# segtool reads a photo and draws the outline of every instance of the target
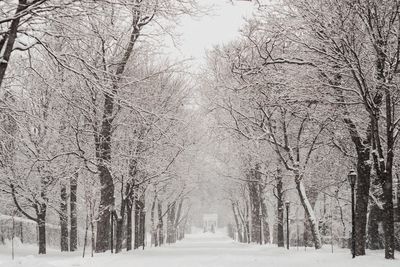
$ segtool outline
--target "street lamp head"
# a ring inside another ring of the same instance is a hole
[[[291,202],[287,201],[285,203],[286,208],[288,209],[290,205],[290,203]]]
[[[350,170],[350,172],[348,174],[348,180],[352,188],[355,186],[356,182],[357,174],[354,170]]]

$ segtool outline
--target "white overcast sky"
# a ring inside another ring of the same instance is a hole
[[[215,45],[227,43],[239,35],[239,28],[244,24],[244,17],[249,17],[256,7],[252,2],[234,0],[233,4],[228,0],[199,0],[200,5],[206,5],[213,6],[212,11],[207,15],[200,17],[190,17],[188,16],[182,19],[179,26],[174,30],[181,35],[181,36],[177,47],[172,46],[168,49],[176,59],[194,58],[194,65],[200,64],[204,62],[205,54],[206,49],[210,49]]]

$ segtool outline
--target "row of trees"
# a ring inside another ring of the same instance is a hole
[[[190,145],[187,134],[192,115],[186,107],[190,87],[181,72],[185,67],[183,63],[170,63],[166,57],[156,55],[162,50],[154,49],[164,40],[166,33],[180,15],[194,13],[197,9],[195,1],[117,0],[113,1],[47,0],[12,0],[0,2],[0,56],[1,120],[1,191],[13,197],[10,205],[16,208],[20,214],[38,224],[39,254],[46,254],[46,222],[60,221],[61,251],[77,250],[79,229],[84,229],[84,246],[88,241],[88,232],[91,228],[91,243],[96,252],[105,252],[115,240],[116,253],[125,246],[128,250],[145,245],[146,203],[151,203],[151,222],[155,245],[163,243],[165,230],[168,242],[176,242],[175,232],[182,228],[187,220],[187,205],[183,201],[190,190],[178,169],[177,160]],[[113,223],[115,232],[111,238]],[[166,227],[163,221],[167,217]]]
[[[245,227],[248,233],[247,221],[240,224],[238,219],[258,209],[254,199],[260,195],[258,187],[269,183],[269,191],[274,191],[278,222],[278,243],[282,244],[282,195],[287,200],[294,200],[301,205],[305,218],[304,232],[311,234],[314,246],[317,250],[323,245],[321,220],[326,219],[325,204],[321,206],[321,200],[328,196],[335,205],[336,220],[345,232],[349,220],[342,217],[348,212],[348,186],[343,186],[348,171],[353,168],[357,169],[356,202],[356,255],[364,255],[367,242],[370,248],[378,248],[380,243],[378,230],[379,218],[383,219],[385,258],[393,259],[398,235],[395,231],[395,193],[398,189],[394,187],[396,165],[394,160],[398,147],[396,142],[398,135],[398,70],[400,50],[399,15],[399,1],[377,1],[373,0],[353,1],[317,1],[312,0],[292,1],[278,1],[279,9],[263,5],[254,18],[249,20],[242,30],[242,37],[228,45],[216,48],[209,52],[208,84],[214,84],[213,89],[207,91],[214,109],[218,111],[217,117],[221,127],[241,145],[240,152],[251,156],[250,165],[244,165],[235,174],[244,178],[262,165],[264,181],[254,186],[247,178],[238,183],[239,189],[246,192],[243,196],[245,203],[241,209],[233,200],[233,212],[238,229]],[[258,229],[259,218],[247,215],[252,223],[252,228]],[[371,226],[367,234],[367,220]],[[281,193],[283,180],[285,192]],[[273,179],[284,175],[285,179]],[[329,237],[333,239],[333,229]],[[377,217],[376,208],[381,216]]]

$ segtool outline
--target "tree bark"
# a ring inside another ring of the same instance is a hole
[[[128,251],[132,250],[132,211],[133,207],[132,200],[128,200],[127,205],[127,233],[126,242],[127,242],[126,246],[126,250]]]
[[[157,227],[158,231],[158,242],[159,246],[160,246],[164,244],[164,225],[163,218],[162,203],[159,199],[157,204],[158,210],[158,223]]]
[[[371,164],[369,163],[370,155],[370,148],[362,146],[357,149],[357,172],[356,195],[356,201],[357,205],[355,207],[355,232],[356,236],[355,243],[355,252],[356,256],[365,255],[366,237],[367,216],[369,197],[370,186],[370,182]]]
[[[284,215],[283,191],[283,186],[281,172],[279,169],[276,177],[277,183],[277,195],[276,193],[277,201],[277,239],[278,247],[284,247],[284,229],[283,225]]]
[[[175,212],[176,214],[175,208],[176,210],[176,202],[174,202],[169,205],[169,206],[167,218],[167,243],[169,244],[173,243],[174,235],[175,234],[174,230]]]
[[[19,2],[15,13],[15,17],[12,21],[9,27],[8,31],[7,38],[5,38],[6,42],[0,46],[0,51],[3,51],[3,45],[5,45],[3,55],[0,61],[0,88],[4,79],[7,68],[10,60],[11,54],[12,53],[17,36],[20,20],[21,18],[19,14],[25,10],[29,5],[27,4],[27,0],[20,0],[17,2]]]
[[[45,226],[46,218],[46,209],[43,209],[45,210],[41,210],[37,215],[37,219],[38,231],[39,254],[46,254],[46,224]]]
[[[61,199],[60,206],[60,243],[61,251],[64,252],[69,250],[69,243],[68,222],[68,218],[67,197],[67,190],[66,186],[62,181],[61,183],[61,191],[60,195]]]
[[[119,253],[122,251],[123,235],[123,230],[124,216],[121,217],[116,219],[116,242],[115,253]]]
[[[304,238],[304,246],[309,247],[315,246],[314,245],[314,240],[310,223],[308,219],[307,214],[305,214],[304,229],[303,240]],[[314,209],[318,196],[318,191],[315,187],[311,186],[306,191],[308,199],[310,203],[312,209]]]
[[[315,247],[316,249],[320,249],[322,247],[322,243],[318,227],[318,225],[313,208],[312,207],[307,196],[304,185],[298,174],[294,174],[296,175],[295,180],[296,184],[296,188],[298,192],[300,199],[301,202],[306,214],[307,218],[308,221],[310,225]]]
[[[78,174],[75,174],[75,175],[71,177],[70,184],[70,236],[70,251],[76,251],[77,249],[77,197],[77,178]]]
[[[155,195],[152,203],[150,216],[151,226],[151,245],[157,246],[158,245],[157,234],[157,228],[155,224],[155,209],[157,197],[156,193]]]
[[[263,198],[261,198],[261,203],[262,215],[263,229],[264,244],[269,243],[270,241],[270,233],[269,226],[267,218],[268,218],[268,212],[267,207],[264,201],[263,202]]]
[[[372,200],[370,204],[370,209],[368,221],[368,248],[372,250],[374,250],[383,249],[384,247],[379,231],[379,224],[382,220],[382,212],[381,210],[376,203]]]
[[[232,209],[234,217],[235,222],[238,235],[238,240],[239,242],[243,242],[242,229],[240,228],[242,228],[239,221],[238,216],[236,212],[235,204],[236,203],[232,202]]]
[[[261,225],[261,219],[259,215],[261,210],[260,199],[259,185],[260,181],[260,176],[258,172],[258,166],[254,169],[253,169],[248,177],[248,182],[247,182],[249,194],[250,203],[251,221],[251,241],[254,242],[261,243],[260,237]]]

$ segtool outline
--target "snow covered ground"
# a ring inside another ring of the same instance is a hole
[[[81,258],[81,252],[73,253],[61,253],[50,249],[48,255],[41,256],[35,255],[37,248],[33,246],[22,246],[17,247],[16,259],[12,262],[9,246],[0,247],[0,267],[68,267],[73,266],[92,267],[204,267],[289,267],[293,266],[300,267],[334,267],[373,267],[400,266],[400,260],[389,261],[383,259],[383,252],[368,252],[368,256],[352,259],[348,250],[335,249],[333,255],[328,247],[317,252],[310,248],[306,250],[293,248],[288,251],[282,248],[254,245],[240,244],[231,240],[223,234],[196,233],[198,234],[188,235],[186,239],[174,245],[157,248],[149,248],[132,252],[126,252],[116,255],[112,255],[108,253],[96,254],[94,258],[87,257]]]

